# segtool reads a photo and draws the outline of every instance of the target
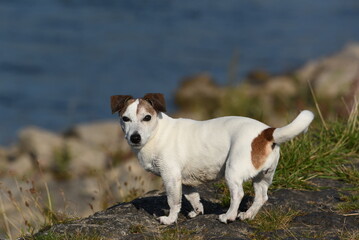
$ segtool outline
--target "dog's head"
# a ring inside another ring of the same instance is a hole
[[[138,149],[142,147],[147,143],[151,136],[153,132],[156,128],[158,123],[158,118],[159,112],[166,112],[166,108],[165,101],[163,94],[157,93],[148,93],[143,98],[135,99],[131,96],[127,95],[117,95],[111,96],[111,108],[113,114],[118,112],[120,117],[120,123],[123,131],[124,131],[126,140],[132,148]]]

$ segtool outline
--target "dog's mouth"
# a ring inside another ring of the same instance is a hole
[[[137,144],[133,143],[130,143],[130,146],[133,147],[140,147],[143,146],[139,143]]]
[[[131,147],[135,149],[141,148],[142,146],[142,144],[140,143],[134,143],[130,141],[128,141],[128,142],[130,146]]]

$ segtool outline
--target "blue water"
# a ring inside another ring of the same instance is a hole
[[[181,0],[9,0],[0,0],[0,144],[8,144],[15,140],[16,132],[24,126],[35,125],[55,131],[61,131],[76,123],[112,118],[109,105],[109,97],[114,94],[132,94],[139,97],[148,92],[165,92],[171,110],[174,110],[172,95],[182,78],[188,75],[206,71],[213,75],[218,83],[223,84],[228,83],[228,68],[235,55],[240,57],[236,65],[238,81],[251,70],[259,68],[275,73],[292,70],[311,59],[325,56],[339,50],[349,42],[359,41],[359,0],[302,0],[298,1],[260,0],[211,0],[203,1]]]

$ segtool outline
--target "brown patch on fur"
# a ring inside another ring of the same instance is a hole
[[[137,107],[137,114],[138,114],[140,109],[143,108],[151,115],[155,115],[156,113],[156,111],[149,102],[143,99],[139,99],[139,103]]]
[[[264,164],[267,157],[271,152],[272,151],[273,139],[273,133],[275,129],[276,128],[268,128],[264,130],[263,130],[257,137],[253,139],[251,146],[252,147],[251,156],[253,166],[257,169],[261,167]]]
[[[159,93],[147,93],[142,99],[146,100],[157,112],[166,112],[166,104],[165,99],[163,94]]]
[[[128,95],[114,95],[112,96],[111,97],[111,106],[112,114],[116,113],[114,112],[119,112],[120,115],[122,115],[128,106],[130,104],[134,101],[135,101],[132,96]]]

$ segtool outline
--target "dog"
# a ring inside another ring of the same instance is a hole
[[[111,96],[111,109],[113,114],[118,113],[120,117],[120,124],[128,143],[144,169],[161,177],[166,191],[168,204],[170,208],[169,215],[159,217],[160,223],[168,225],[176,222],[181,208],[182,192],[194,209],[189,214],[189,218],[205,213],[200,198],[195,187],[204,182],[216,180],[224,176],[230,192],[230,207],[226,213],[219,215],[219,220],[224,223],[234,221],[238,216],[241,220],[253,219],[268,198],[267,193],[277,166],[280,154],[280,144],[289,140],[301,133],[306,131],[314,117],[313,113],[307,110],[302,111],[290,124],[280,128],[273,128],[261,122],[250,118],[236,116],[222,117],[204,121],[199,121],[181,118],[175,119],[165,114],[166,110],[166,103],[163,95],[159,93],[149,93],[142,98],[136,99],[128,95],[117,95]],[[254,201],[251,207],[245,212],[238,213],[238,209],[244,194],[242,185],[247,179],[252,179],[255,193]]]

